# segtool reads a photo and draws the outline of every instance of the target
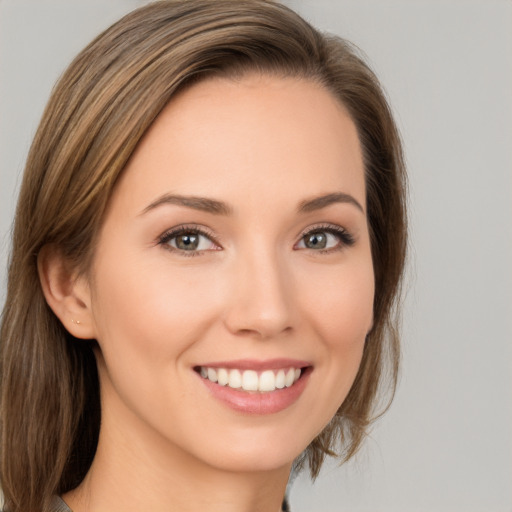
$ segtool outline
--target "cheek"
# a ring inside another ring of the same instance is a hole
[[[203,338],[218,314],[217,282],[205,279],[201,272],[176,268],[169,264],[166,259],[143,263],[139,257],[130,258],[126,253],[121,262],[119,258],[98,259],[96,269],[94,311],[97,324],[97,337],[101,352],[100,376],[102,384],[102,401],[120,416],[126,412],[125,405],[140,418],[145,418],[152,425],[173,425],[174,430],[182,428],[172,419],[189,390],[180,384],[191,378],[189,374],[190,348]],[[166,404],[164,412],[161,404]]]
[[[313,282],[317,283],[315,296],[308,301],[307,307],[303,307],[303,311],[310,315],[312,323],[323,333],[322,338],[335,350],[350,349],[352,344],[359,345],[361,340],[365,338],[372,325],[373,318],[374,280],[373,268],[370,260],[366,258],[349,266],[342,267],[336,272],[327,272],[323,275],[319,274]]]
[[[328,338],[333,355],[333,364],[339,368],[345,382],[344,387],[349,388],[354,380],[360,365],[366,337],[372,326],[373,322],[374,280],[373,267],[369,264],[359,266],[352,270],[351,279],[347,279],[337,288],[338,301],[333,300],[330,306],[330,315],[333,321],[329,326],[329,334]]]
[[[303,310],[308,316],[309,325],[315,329],[315,338],[321,343],[316,350],[318,354],[318,372],[313,373],[315,389],[325,389],[323,393],[318,392],[313,406],[315,414],[322,419],[322,426],[328,423],[348,394],[359,369],[365,344],[366,335],[371,328],[373,319],[374,277],[371,262],[362,260],[361,263],[340,269],[338,273],[322,280],[318,275],[317,282],[322,283],[322,287]]]
[[[166,355],[176,357],[198,338],[214,319],[218,306],[217,283],[211,279],[203,279],[200,272],[192,272],[188,269],[176,268],[168,264],[157,262],[153,264],[126,257],[119,261],[113,259],[98,261],[96,282],[98,283],[94,306],[94,315],[97,323],[98,341],[106,357],[109,352],[122,348],[125,357],[165,360]]]

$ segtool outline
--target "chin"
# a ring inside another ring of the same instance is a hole
[[[225,456],[217,460],[211,461],[211,465],[216,467],[221,470],[233,473],[247,473],[272,472],[286,469],[288,472],[296,457],[301,453],[286,453],[272,452],[261,448],[258,450],[253,450],[249,452],[246,450],[242,453],[235,453],[225,454]]]
[[[245,435],[229,432],[216,444],[213,437],[209,437],[209,446],[195,446],[196,456],[203,459],[207,464],[229,472],[268,472],[279,470],[284,468],[288,471],[296,458],[300,456],[315,436],[317,432],[307,435],[303,432],[287,428],[288,429],[261,429],[265,432],[244,432]]]

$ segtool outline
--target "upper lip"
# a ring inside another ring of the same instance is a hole
[[[288,358],[277,358],[273,359],[262,360],[248,359],[243,359],[224,361],[215,361],[202,363],[197,367],[219,368],[260,371],[269,370],[273,370],[292,367],[297,369],[311,366],[311,363],[307,361]]]

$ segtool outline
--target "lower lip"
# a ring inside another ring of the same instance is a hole
[[[244,391],[226,386],[222,386],[198,375],[213,396],[234,410],[242,413],[260,415],[273,414],[281,411],[287,408],[297,401],[304,390],[310,375],[312,368],[306,368],[300,378],[290,387],[267,392],[262,392]]]

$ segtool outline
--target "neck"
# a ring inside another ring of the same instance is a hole
[[[142,510],[184,512],[276,512],[280,511],[291,465],[270,470],[260,471],[228,470],[209,465],[171,443],[155,432],[140,431],[146,427],[128,422],[114,407],[104,410],[97,452],[92,465],[84,481],[74,490],[62,496],[73,512],[138,512]]]

